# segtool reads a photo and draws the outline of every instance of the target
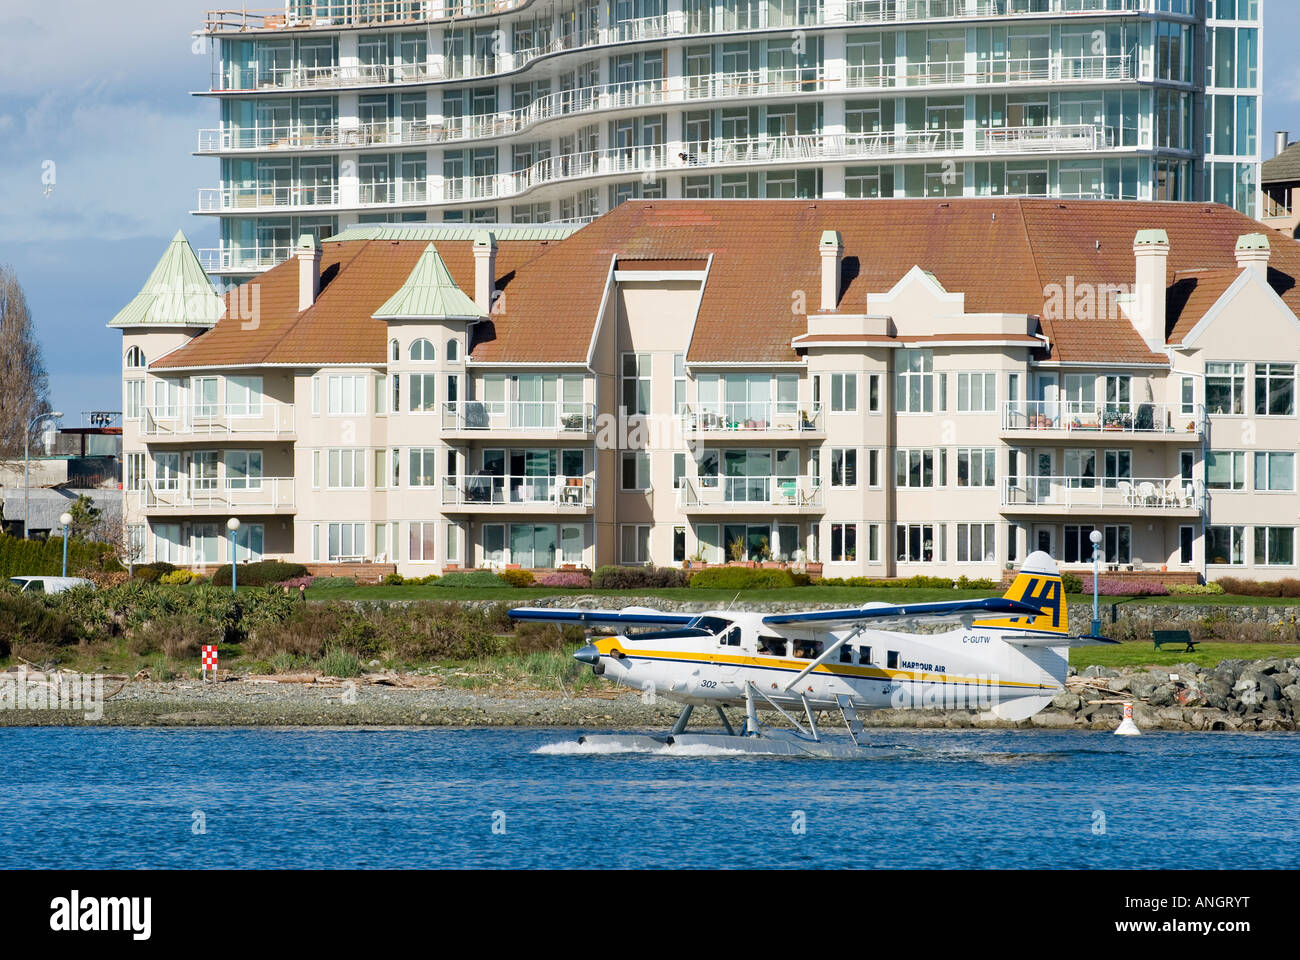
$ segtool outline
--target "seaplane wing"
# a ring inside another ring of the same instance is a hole
[[[618,610],[592,610],[572,608],[515,608],[508,612],[514,620],[563,624],[590,624],[595,625],[685,627],[699,618],[700,614],[675,614],[643,607],[629,607]]]
[[[1043,612],[1041,608],[1022,601],[1004,598],[981,599],[893,605],[881,603],[869,603],[857,608],[767,615],[761,619],[764,624],[775,627],[813,625],[829,629],[848,626],[880,626],[905,624],[924,620],[959,622],[969,626],[978,620],[995,616],[1007,618],[1039,618]]]

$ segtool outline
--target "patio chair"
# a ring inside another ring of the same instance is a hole
[[[1120,495],[1123,499],[1124,506],[1132,506],[1136,505],[1136,500],[1132,484],[1129,481],[1121,480],[1117,482],[1117,489]]]
[[[1143,481],[1138,488],[1138,494],[1141,505],[1158,505],[1160,500],[1154,484],[1149,481]]]

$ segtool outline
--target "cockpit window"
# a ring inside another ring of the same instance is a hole
[[[702,630],[713,635],[719,635],[732,625],[732,621],[718,617],[713,617],[701,616],[690,622],[688,626],[693,629]]]
[[[741,642],[741,628],[738,626],[733,626],[726,633],[719,637],[720,644],[728,646],[740,646]]]

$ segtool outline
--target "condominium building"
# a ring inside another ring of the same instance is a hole
[[[220,159],[215,183],[199,190],[197,212],[220,220],[220,246],[200,251],[204,268],[227,279],[247,278],[285,259],[303,232],[321,239],[352,226],[394,222],[584,222],[631,198],[1037,197],[1207,201],[1226,203],[1254,216],[1259,182],[1262,0],[604,0],[500,0],[288,0],[274,14],[212,13],[199,32],[212,49],[211,96],[219,105],[219,123],[199,133],[198,154]]]
[[[992,577],[1033,550],[1047,550],[1067,567],[1091,564],[1090,533],[1101,531],[1107,565],[1199,575],[1297,575],[1296,373],[1300,352],[1300,248],[1226,206],[1176,203],[994,199],[910,200],[644,200],[625,203],[585,227],[356,226],[321,244],[304,234],[293,259],[219,299],[183,237],[177,236],[137,298],[110,323],[123,331],[126,520],[140,557],[201,565],[226,561],[225,520],[237,517],[239,558],[280,557],[316,564],[368,562],[415,574],[467,567],[524,568],[756,560],[820,564],[826,576],[904,576],[916,572]]]

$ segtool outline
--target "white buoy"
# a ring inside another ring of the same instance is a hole
[[[1123,718],[1120,724],[1115,731],[1115,735],[1132,736],[1140,735],[1141,732],[1133,720],[1133,706],[1131,702],[1126,702],[1123,706]]]

